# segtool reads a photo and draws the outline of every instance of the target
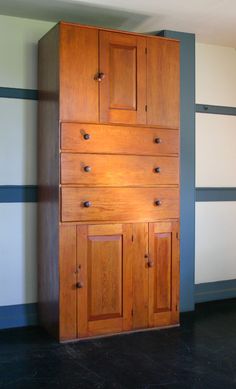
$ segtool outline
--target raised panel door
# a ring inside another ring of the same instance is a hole
[[[137,36],[113,32],[99,31],[100,51],[100,78],[98,77],[100,88],[100,122],[135,124],[146,124],[146,113],[145,109],[146,101],[146,38]]]
[[[179,42],[172,40],[153,38],[147,38],[147,125],[158,125],[169,128],[174,128],[178,129],[180,125],[180,75],[179,52]]]
[[[129,251],[132,237],[130,225],[114,224],[116,225],[93,225],[77,226],[77,256],[78,278],[77,282],[78,290],[77,296],[78,306],[78,337],[84,337],[102,334],[119,332],[130,329],[131,323],[131,283],[129,282],[131,271],[131,257]]]
[[[170,222],[153,223],[149,223],[149,253],[151,264],[149,271],[149,325],[152,327],[177,324],[179,319],[179,241],[178,222]]]

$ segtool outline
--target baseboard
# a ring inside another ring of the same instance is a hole
[[[195,303],[198,303],[211,301],[227,299],[232,298],[236,298],[236,279],[231,280],[221,281],[215,282],[196,284],[195,287]]]
[[[30,304],[26,304],[7,306],[1,306],[0,309],[0,329],[29,326],[38,325],[37,303],[32,303]]]
[[[29,304],[25,304],[8,306],[0,306],[0,329],[4,329],[18,327],[31,326],[38,325],[37,303],[33,303]],[[198,284],[195,285],[195,303],[198,303],[211,301],[227,299],[232,298],[236,298],[236,279],[232,280],[214,282]]]

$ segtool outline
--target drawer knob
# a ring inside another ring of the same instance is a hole
[[[155,173],[160,173],[161,172],[161,168],[160,167],[156,167],[154,170]]]
[[[85,166],[84,169],[85,172],[91,172],[92,168],[89,166]]]
[[[81,282],[77,282],[76,284],[76,288],[81,289],[79,288],[83,288],[84,285],[83,282],[79,281]]]
[[[85,132],[84,136],[83,136],[85,140],[89,140],[91,138],[90,134],[86,133]]]
[[[162,139],[158,137],[156,138],[155,139],[155,143],[159,144],[162,143]]]
[[[85,201],[84,203],[83,201],[83,206],[87,208],[92,206],[92,203],[89,201]]]
[[[150,268],[154,267],[154,263],[150,258],[148,262],[149,263],[147,263],[149,268]]]
[[[103,72],[99,72],[95,75],[94,79],[99,82],[100,82],[105,78],[105,74]]]
[[[157,206],[161,206],[162,203],[161,200],[157,199],[159,200],[155,200],[155,205]]]

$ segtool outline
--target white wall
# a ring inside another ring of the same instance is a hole
[[[200,104],[218,105],[225,106],[230,106],[234,107],[236,104],[236,48],[225,47],[213,45],[196,43],[196,102]]]
[[[36,204],[30,203],[0,203],[0,306],[37,302],[36,261]],[[0,185],[36,185],[36,156],[37,152],[36,139],[36,110],[37,102],[28,100],[0,98]],[[37,89],[37,42],[53,25],[52,23],[4,16],[0,16],[0,87]]]
[[[198,202],[196,206],[195,274],[195,284],[232,279],[236,279],[236,231],[235,227],[236,213],[236,202]],[[196,187],[224,188],[236,186],[236,116],[231,116],[196,113]],[[196,103],[236,107],[236,50],[232,48],[201,44],[196,44]]]
[[[196,205],[196,256],[195,279],[195,284],[219,281],[223,280],[236,279],[236,230],[235,226],[236,214],[236,202],[198,202]]]
[[[213,114],[197,113],[196,118],[196,187],[236,187],[236,116],[223,115]]]

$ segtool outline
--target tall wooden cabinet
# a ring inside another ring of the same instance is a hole
[[[38,247],[39,299],[40,320],[43,326],[61,341],[149,328],[177,325],[179,320],[179,41],[157,37],[102,29],[61,22],[39,41],[39,89],[38,172],[39,190],[38,225],[39,243]]]

